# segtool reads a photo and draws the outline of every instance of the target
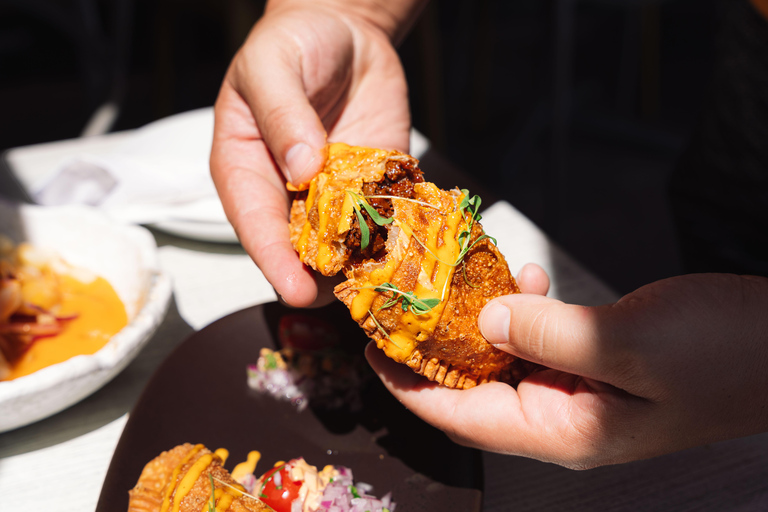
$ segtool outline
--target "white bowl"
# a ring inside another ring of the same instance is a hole
[[[148,341],[165,316],[171,294],[170,278],[159,270],[154,239],[145,228],[116,223],[96,210],[83,207],[41,207],[0,201],[0,232],[17,242],[28,241],[38,247],[52,249],[71,265],[89,270],[109,281],[125,305],[129,323],[94,355],[82,355],[42,369],[32,374],[9,381],[0,382],[0,433],[20,427],[50,416],[76,403],[101,388],[132,361]]]

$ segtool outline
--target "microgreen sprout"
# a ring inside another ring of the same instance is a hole
[[[475,222],[481,220],[482,217],[478,211],[482,201],[479,195],[470,196],[468,189],[461,189],[463,196],[459,206],[461,214],[465,221],[466,225],[465,229],[460,232],[457,238],[462,248],[456,262],[458,264],[471,247],[470,244],[472,230]],[[475,242],[479,241],[482,237],[479,237]]]
[[[378,309],[379,310],[388,308],[394,305],[399,301],[401,302],[402,311],[406,311],[410,310],[414,315],[421,315],[429,313],[435,307],[440,303],[440,299],[435,298],[423,299],[418,298],[414,292],[407,292],[401,291],[396,285],[386,282],[382,284],[374,287],[375,291],[382,293],[385,292],[391,292],[393,296]]]
[[[213,478],[211,474],[212,479],[219,483],[236,491],[239,493],[256,501],[262,501],[256,497],[226,482],[214,477]],[[262,494],[261,497],[266,497],[266,495]]]
[[[482,285],[477,285],[470,282],[467,276],[466,269],[466,265],[463,265],[462,268],[463,276],[465,283],[469,286],[473,288],[480,288],[481,286]]]
[[[210,500],[208,504],[208,512],[216,512],[215,489],[214,478],[212,474],[213,473],[209,473],[210,484],[211,488],[211,496]]]
[[[357,206],[354,206],[354,210],[358,221],[359,228],[361,232],[361,251],[366,249],[369,244],[370,237],[370,233],[367,224],[364,219],[360,210]]]
[[[497,246],[496,239],[485,234],[480,235],[474,242],[471,242],[471,236],[474,223],[482,219],[479,210],[482,201],[479,195],[475,195],[471,197],[467,189],[462,189],[463,198],[459,205],[461,212],[466,224],[466,228],[460,232],[457,238],[461,246],[461,250],[457,258],[455,265],[460,264],[465,256],[476,244],[485,239],[489,239]]]
[[[411,202],[417,204],[431,208],[436,210],[441,211],[440,207],[431,204],[426,202],[410,198],[388,195],[366,195],[364,199],[394,199]]]
[[[368,203],[364,197],[351,190],[345,190],[353,198],[353,206],[358,222],[361,233],[361,250],[365,250],[368,246],[370,242],[370,231],[366,222],[362,214],[361,208],[365,210],[371,218],[377,225],[382,226],[393,222],[394,218],[386,218],[382,216]]]
[[[497,246],[497,242],[495,238],[485,234],[484,235],[479,236],[476,240],[467,246],[464,247],[460,253],[454,266],[455,266],[461,263],[465,255],[476,245],[481,241],[485,239],[489,239]]]

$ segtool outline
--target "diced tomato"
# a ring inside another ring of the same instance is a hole
[[[263,475],[260,480],[263,484],[260,491],[259,498],[276,512],[291,512],[291,503],[298,497],[302,482],[291,480],[287,468],[290,466],[291,462],[277,466]]]

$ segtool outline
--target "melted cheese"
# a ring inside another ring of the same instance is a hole
[[[225,464],[226,460],[228,459],[229,453],[227,449],[223,448],[219,448],[214,451],[215,455],[219,457],[220,460],[221,458],[221,465]]]
[[[215,512],[224,512],[228,510],[234,500],[244,494],[236,489],[226,487],[224,488],[216,488],[213,494],[215,506]],[[201,512],[209,512],[210,508],[210,498],[205,501],[201,509]]]
[[[350,308],[350,312],[353,319],[360,323],[365,318],[369,311],[375,298],[381,293],[374,290],[374,288],[390,280],[400,262],[394,259],[389,259],[383,267],[374,270],[369,274],[368,278],[352,301]]]
[[[245,476],[254,473],[261,456],[260,452],[256,451],[252,451],[248,453],[247,460],[236,465],[231,474],[232,478],[237,481],[242,481]]]
[[[422,273],[428,276],[432,275],[436,277],[428,286],[418,281],[413,293],[422,300],[435,298],[441,301],[426,314],[416,315],[409,310],[401,315],[398,328],[389,334],[395,346],[391,347],[385,347],[385,353],[390,357],[399,361],[406,361],[412,354],[417,341],[423,341],[429,337],[437,325],[447,302],[450,284],[455,270],[454,266],[443,263],[455,261],[460,251],[459,245],[454,238],[450,238],[442,245],[438,247],[432,237],[425,244],[429,250],[422,261]],[[444,232],[456,235],[456,227],[449,224],[449,228]],[[430,232],[434,232],[435,225],[431,225]],[[437,256],[442,261],[438,261],[431,253]]]
[[[166,512],[170,505],[170,499],[174,489],[173,483],[175,483],[184,465],[205,447],[201,444],[196,444],[193,448],[182,460],[174,470],[169,481],[173,485],[169,485],[166,491],[161,507],[160,512]]]
[[[410,358],[418,341],[426,340],[437,325],[447,302],[456,262],[461,249],[457,236],[461,228],[466,226],[462,213],[456,206],[462,197],[438,189],[433,183],[420,183],[415,186],[418,199],[430,204],[441,205],[444,211],[417,205],[410,201],[393,199],[395,225],[399,227],[397,247],[407,248],[417,243],[423,245],[426,252],[420,263],[421,267],[414,293],[419,299],[437,299],[441,302],[428,313],[417,316],[409,311],[401,315],[398,327],[388,334],[379,343],[390,358],[403,362]],[[352,226],[354,200],[345,190],[361,191],[363,182],[381,179],[385,170],[387,151],[348,146],[342,143],[328,145],[328,156],[323,172],[311,184],[305,204],[307,215],[315,207],[318,215],[316,269],[329,276],[335,253],[332,243]],[[370,272],[363,282],[357,285],[357,292],[349,306],[352,318],[362,324],[371,312],[372,304],[380,294],[375,288],[386,282],[391,281],[402,261],[400,254],[394,254],[388,241],[389,256],[386,263]],[[297,246],[302,261],[306,261],[312,229],[307,219]]]
[[[173,497],[173,503],[172,512],[179,512],[181,504],[181,502],[187,495],[204,470],[209,467],[213,460],[215,454],[209,453],[200,457],[192,466],[182,478],[175,490]]]
[[[354,214],[354,201],[347,189],[362,195],[363,182],[381,179],[385,171],[387,151],[360,147],[352,147],[342,143],[328,145],[328,156],[323,170],[310,184],[305,203],[306,219],[296,247],[302,261],[307,262],[311,246],[313,227],[316,231],[316,254],[313,266],[324,275],[333,275],[338,268],[339,244],[344,241],[342,237],[351,227]],[[310,214],[314,209],[317,213],[317,226],[312,226],[309,220]]]
[[[351,228],[354,208],[354,201],[349,193],[345,193],[344,201],[341,208],[340,219],[337,230],[337,234],[342,234],[346,232]],[[360,189],[362,188],[362,184],[360,184]]]
[[[301,259],[302,261],[306,259],[309,241],[312,230],[312,226],[307,218],[304,225],[299,239],[296,245]],[[317,184],[318,180],[312,180],[309,189],[308,194],[305,200],[305,204],[306,214],[309,215],[309,210],[314,203],[315,198],[317,191]]]
[[[389,342],[379,343],[388,357],[400,362],[405,362],[410,358],[418,341],[423,341],[429,337],[437,325],[447,302],[450,291],[450,285],[455,269],[454,263],[462,250],[457,235],[466,225],[460,210],[455,208],[447,213],[427,209],[420,212],[427,221],[416,233],[409,223],[410,219],[415,218],[415,211],[408,213],[408,209],[421,208],[410,202],[399,200],[392,200],[395,207],[395,223],[406,237],[412,238],[414,244],[424,245],[425,251],[416,285],[413,292],[420,299],[437,299],[441,301],[427,313],[415,316],[410,310],[400,315],[398,328],[388,333]],[[351,309],[353,318],[359,321],[357,315],[362,319],[368,311],[379,292],[369,289],[360,291],[353,301]],[[367,285],[373,287],[391,279],[393,271],[400,263],[397,258],[390,258],[387,264],[382,271],[382,277],[375,278],[373,271]],[[440,190],[431,183],[419,184],[420,199],[433,204],[440,204]]]
[[[82,282],[68,275],[58,275],[61,293],[61,305],[58,314],[63,317],[77,315],[73,320],[67,321],[63,331],[55,336],[41,338],[35,341],[19,360],[15,362],[7,379],[13,379],[27,375],[51,365],[62,362],[76,356],[93,354],[103,347],[114,335],[127,325],[127,316],[125,308],[114,289],[105,279],[98,277],[88,282]]]
[[[234,500],[237,496],[228,491],[223,491],[220,496],[216,497],[216,512],[224,512],[229,509],[230,506]],[[221,489],[216,489],[217,493]]]
[[[330,272],[330,266],[335,252],[332,246],[328,241],[329,237],[329,232],[335,232],[332,220],[334,204],[338,194],[326,189],[318,198],[317,203],[317,208],[319,213],[318,238],[316,262],[318,267],[323,274]]]

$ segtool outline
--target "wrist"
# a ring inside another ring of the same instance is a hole
[[[397,44],[405,37],[428,0],[269,0],[265,10],[265,15],[285,9],[321,9],[331,11],[337,14],[369,25],[385,34],[393,44]]]

